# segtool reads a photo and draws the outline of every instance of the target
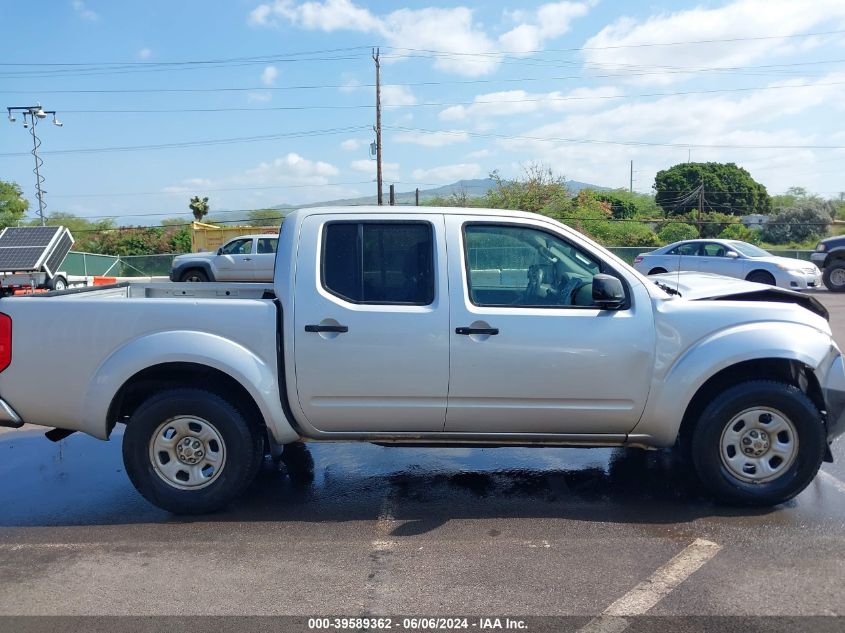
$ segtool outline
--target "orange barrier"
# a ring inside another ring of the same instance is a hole
[[[116,284],[118,280],[116,277],[94,276],[93,279],[93,286],[99,286]]]

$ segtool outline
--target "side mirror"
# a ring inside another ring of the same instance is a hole
[[[598,307],[604,309],[617,309],[623,305],[626,299],[624,288],[621,281],[617,278],[606,274],[598,274],[593,277],[592,284],[592,299],[594,304]]]
[[[726,257],[730,258],[735,259],[739,257],[738,253],[734,251],[727,251],[725,255]]]
[[[223,253],[223,249],[221,246],[219,249],[218,247],[216,254],[218,255],[222,255]]]

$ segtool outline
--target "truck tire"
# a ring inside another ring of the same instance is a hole
[[[823,282],[826,288],[832,292],[845,292],[845,260],[834,260],[825,266],[823,273]]]
[[[794,386],[778,382],[761,380],[742,383],[726,390],[712,400],[702,413],[692,433],[690,449],[695,470],[700,481],[718,501],[736,505],[771,506],[787,501],[807,487],[819,471],[826,445],[826,434],[819,410],[801,390]]]
[[[141,404],[131,416],[123,440],[123,458],[127,474],[135,487],[148,501],[168,511],[178,514],[201,514],[221,509],[234,499],[252,482],[262,463],[264,443],[264,430],[254,423],[250,423],[234,405],[216,394],[197,388],[178,388],[153,395]]]
[[[61,291],[67,289],[67,280],[62,275],[57,275],[49,280],[47,285],[49,290]]]
[[[182,274],[180,281],[185,282],[208,282],[209,278],[207,274],[201,269],[189,269]]]

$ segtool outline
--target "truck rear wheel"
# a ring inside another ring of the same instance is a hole
[[[691,437],[691,451],[695,470],[701,482],[717,500],[731,504],[764,506],[775,505],[791,499],[809,485],[818,472],[824,453],[826,438],[820,412],[802,391],[791,385],[770,381],[751,381],[731,387],[713,399],[701,415]]]
[[[255,424],[251,424],[236,407],[216,394],[195,388],[180,388],[159,393],[144,401],[130,418],[123,440],[123,458],[127,474],[135,487],[148,501],[168,511],[179,514],[197,514],[215,511],[227,505],[251,483],[259,469],[263,458],[264,431]]]
[[[823,283],[828,290],[834,292],[845,292],[845,260],[834,260],[825,266],[823,273]]]

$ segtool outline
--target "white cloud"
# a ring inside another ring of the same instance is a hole
[[[447,53],[434,56],[434,66],[441,70],[468,76],[477,76],[492,73],[502,60],[501,49],[515,46],[520,52],[526,50],[526,46],[539,47],[547,40],[569,31],[571,20],[586,13],[592,2],[556,2],[543,5],[535,12],[522,14],[529,22],[519,25],[498,39],[489,34],[475,19],[473,10],[462,6],[443,8],[429,7],[418,9],[402,8],[383,15],[377,15],[349,0],[312,0],[305,2],[290,0],[274,0],[259,5],[249,14],[248,22],[254,26],[275,27],[290,24],[306,30],[321,30],[327,32],[343,30],[366,33],[382,39],[395,49],[383,56],[385,63],[404,57],[403,50],[414,49],[426,49]]]
[[[388,85],[381,86],[381,101],[383,106],[408,106],[418,103],[417,99],[410,89],[405,86],[399,85]]]
[[[100,18],[99,14],[89,9],[83,0],[72,0],[71,5],[78,16],[84,20],[91,21],[98,21]]]
[[[822,108],[845,102],[845,85],[826,85],[845,81],[845,73],[832,73],[816,80],[817,86],[792,89],[764,90],[741,95],[675,95],[640,101],[607,104],[590,110],[570,112],[550,122],[512,134],[524,138],[498,139],[494,143],[510,156],[520,159],[542,161],[567,177],[608,186],[626,186],[628,160],[634,159],[638,178],[635,188],[648,191],[656,171],[687,160],[687,144],[712,147],[691,147],[693,161],[742,162],[769,161],[778,156],[788,156],[790,165],[810,164],[806,150],[735,147],[729,146],[762,146],[830,144],[830,140],[818,132],[808,131],[800,126]],[[792,182],[790,173],[778,163],[761,171],[761,180],[776,192]],[[579,141],[631,141],[631,145]],[[796,79],[774,85],[811,83],[806,80]],[[673,143],[679,147],[648,146],[649,143]]]
[[[641,46],[647,44],[760,37],[772,34],[789,35],[804,33],[816,28],[827,30],[842,28],[845,18],[845,4],[840,0],[815,0],[811,2],[796,2],[792,0],[736,0],[718,8],[701,7],[653,16],[642,21],[627,17],[621,17],[585,42],[582,52],[589,69],[598,71],[619,70],[626,74],[628,80],[646,83],[668,83],[691,78],[691,74],[676,71],[677,67],[725,67],[746,65],[757,60],[796,51],[796,46],[818,46],[825,42],[825,38],[802,40],[780,38],[665,46]]]
[[[473,151],[466,154],[467,158],[475,159],[486,158],[495,155],[494,151],[488,148],[484,148],[482,149]]]
[[[456,130],[454,131],[439,131],[435,132],[411,131],[397,132],[392,137],[393,141],[399,143],[413,144],[428,147],[441,147],[462,142],[466,142],[469,138],[467,132]]]
[[[421,183],[450,183],[457,180],[474,178],[481,174],[482,171],[480,165],[473,163],[460,163],[462,164],[445,165],[436,167],[429,169],[417,169],[412,172],[413,179]]]
[[[513,90],[477,95],[470,106],[460,105],[448,107],[439,113],[439,119],[447,121],[457,121],[469,119],[479,120],[487,117],[508,116],[546,111],[558,112],[596,109],[597,98],[601,99],[621,95],[621,90],[610,85],[596,88],[578,88],[566,93],[555,91],[548,93],[530,93],[523,90]]]
[[[541,5],[536,12],[519,11],[508,13],[509,18],[521,23],[499,37],[499,42],[503,51],[520,54],[524,54],[541,49],[547,40],[556,38],[568,32],[574,19],[586,15],[593,3],[589,2],[576,2],[565,1]]]
[[[360,148],[365,142],[359,139],[351,138],[350,139],[346,139],[340,143],[340,148],[345,151],[354,151]]]
[[[272,86],[275,82],[278,76],[278,70],[275,66],[269,65],[264,68],[261,75],[260,79],[263,85],[268,86]]]
[[[142,60],[146,60],[152,57],[152,50],[146,47],[139,50],[137,54],[138,59]]]
[[[308,159],[295,152],[290,152],[271,161],[263,162],[254,167],[220,178],[196,178],[186,179],[177,185],[166,187],[162,190],[167,193],[184,193],[193,191],[245,187],[267,187],[293,185],[297,187],[308,186],[322,187],[328,185],[331,177],[336,176],[339,172],[338,168],[328,162]]]
[[[350,168],[355,171],[365,174],[373,178],[376,178],[377,165],[375,160],[369,159],[358,159],[350,162]],[[400,178],[399,173],[400,163],[382,162],[382,176],[384,181],[393,180],[397,180]]]
[[[269,102],[272,98],[272,92],[263,90],[261,91],[249,91],[247,94],[247,98],[248,102],[253,103],[264,103]]]

